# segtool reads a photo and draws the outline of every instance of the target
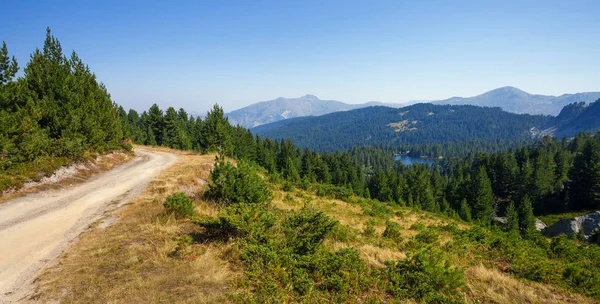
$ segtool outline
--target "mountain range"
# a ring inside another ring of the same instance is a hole
[[[402,106],[399,104],[387,104],[379,102],[370,102],[362,104],[347,104],[339,101],[331,100],[322,100],[315,96],[310,94],[297,98],[286,98],[280,97],[276,99],[267,101],[259,102],[232,112],[226,114],[229,120],[232,125],[240,125],[247,128],[251,128],[270,123],[292,118],[308,116],[318,116],[335,112],[346,111],[354,109],[376,105],[384,105],[394,107]]]
[[[247,128],[252,128],[262,125],[297,117],[312,116],[318,116],[336,112],[345,111],[372,106],[385,106],[399,108],[416,102],[402,103],[385,103],[373,101],[361,104],[349,104],[334,100],[322,100],[312,94],[296,98],[286,98],[282,97],[272,100],[259,102],[226,114],[232,125],[240,125]],[[514,87],[506,86],[472,97],[454,97],[443,100],[430,101],[431,103],[441,105],[447,104],[452,105],[472,105],[486,107],[498,107],[505,111],[518,114],[530,114],[535,115],[539,114],[556,116],[566,106],[572,103],[579,102],[590,103],[600,98],[600,92],[589,92],[570,94],[564,94],[560,96],[554,96],[531,94]]]
[[[488,107],[499,107],[505,111],[520,114],[539,114],[556,116],[566,106],[572,103],[579,102],[590,103],[600,98],[600,92],[588,92],[572,94],[565,94],[558,96],[552,96],[535,94],[531,94],[514,87],[507,86],[500,88],[472,97],[465,98],[463,97],[454,97],[443,100],[433,101],[434,104],[467,105],[472,105]]]
[[[517,114],[504,111],[498,107],[484,107],[468,105],[440,105],[429,103],[422,103],[400,108],[395,108],[376,106],[329,114],[316,117],[302,117],[285,120],[253,128],[253,132],[263,137],[274,139],[289,139],[301,147],[306,147],[320,151],[330,151],[345,150],[355,146],[386,146],[415,145],[469,141],[491,141],[518,142],[545,135],[562,136],[572,136],[580,132],[600,130],[600,99],[588,105],[583,102],[575,103],[566,106],[557,117],[546,115]]]

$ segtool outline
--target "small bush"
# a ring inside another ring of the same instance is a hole
[[[176,193],[167,197],[163,205],[166,209],[169,214],[174,214],[178,218],[192,218],[195,214],[194,205],[192,201],[186,196],[182,193]]]
[[[215,167],[211,173],[210,176],[212,182],[209,186],[209,188],[205,194],[208,197],[227,204],[242,203],[260,203],[270,201],[272,196],[270,191],[266,183],[249,164],[243,161],[239,162],[237,167],[221,158],[219,158]]]
[[[362,262],[358,250],[354,248],[345,248],[335,252],[320,252],[312,259],[311,268],[315,270],[315,281],[323,283],[318,288],[333,291],[338,291],[344,293],[357,293],[366,286],[369,281],[367,276],[368,272],[365,266]]]
[[[193,238],[190,235],[186,234],[179,237],[178,237],[177,241],[177,245],[174,250],[170,253],[169,252],[169,256],[174,258],[177,257],[181,257],[186,251],[193,242]]]
[[[425,225],[421,223],[416,223],[412,225],[411,225],[409,229],[412,230],[421,230],[425,229]]]
[[[416,241],[417,241],[424,244],[435,244],[439,242],[439,233],[433,229],[431,228],[427,228],[422,230],[414,237]]]
[[[383,237],[394,240],[398,242],[402,240],[401,230],[401,226],[397,223],[395,222],[390,221],[386,222],[386,228],[382,235]]]
[[[268,230],[276,223],[276,217],[265,204],[242,204],[229,205],[217,218],[198,223],[206,228],[216,230],[223,236],[231,236],[238,237],[245,236],[249,239],[254,240],[264,240],[269,233]]]
[[[569,286],[577,291],[587,295],[588,296],[596,297],[596,298],[600,296],[600,291],[597,286],[600,286],[600,274],[593,270],[586,267],[586,265],[574,264],[569,266],[564,270],[563,275],[563,279]]]
[[[377,235],[376,229],[375,229],[374,225],[375,223],[373,219],[371,217],[367,222],[367,223],[363,232],[364,235],[368,237],[373,237]]]
[[[282,190],[286,192],[290,192],[294,191],[294,185],[293,183],[289,181],[286,181],[283,183]]]
[[[311,207],[305,206],[286,219],[282,224],[283,231],[285,235],[285,243],[288,248],[291,248],[294,253],[301,255],[312,254],[321,243],[327,234],[329,234],[336,225],[337,221],[333,220],[321,212]]]
[[[571,262],[577,262],[580,258],[580,254],[578,246],[572,241],[568,239],[566,235],[563,234],[559,236],[554,238],[553,237],[550,247],[551,252],[558,258]]]
[[[331,236],[334,240],[345,243],[352,242],[356,240],[358,235],[358,231],[356,229],[342,225],[336,225],[332,231]]]
[[[420,251],[411,257],[397,262],[395,265],[388,264],[387,275],[389,277],[390,283],[388,291],[394,296],[400,298],[410,298],[429,303],[444,303],[459,302],[459,290],[464,284],[464,274],[461,269],[452,267],[445,257],[442,251],[429,246],[428,248]]]

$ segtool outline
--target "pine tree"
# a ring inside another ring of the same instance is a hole
[[[180,132],[177,113],[173,107],[169,107],[166,112],[163,118],[164,137],[162,139],[162,144],[172,148],[181,149],[180,143],[181,141],[179,137],[180,136]]]
[[[571,181],[568,186],[570,197],[570,208],[575,210],[596,208],[600,207],[600,143],[596,140],[588,140],[584,145],[582,152],[576,155],[573,165],[569,173],[569,177]]]
[[[506,227],[506,231],[510,232],[514,232],[519,231],[519,215],[515,207],[513,202],[511,201],[506,211],[506,220],[507,218]]]
[[[155,146],[157,145],[156,138],[154,134],[150,125],[148,125],[146,131],[146,141],[143,143],[146,145]]]
[[[493,216],[493,207],[495,203],[495,197],[491,187],[491,183],[483,166],[481,166],[475,171],[470,188],[470,195],[471,209],[473,218],[484,223],[489,223]]]
[[[298,182],[300,178],[299,177],[298,171],[296,169],[294,162],[292,158],[288,157],[285,162],[284,169],[283,167],[282,173],[283,177],[288,181],[294,183]]]
[[[202,143],[201,145],[204,150],[209,151],[219,151],[226,155],[231,156],[233,151],[233,147],[231,135],[232,133],[228,120],[224,116],[224,112],[222,108],[215,104],[212,110],[208,112],[205,121],[203,122]]]
[[[533,210],[532,203],[528,196],[525,196],[518,206],[518,210],[519,228],[523,236],[527,236],[535,230],[536,220],[533,214]]]
[[[154,140],[150,139],[149,138],[148,142],[156,142],[157,145],[163,145],[164,122],[163,113],[157,104],[153,104],[150,108],[148,112],[148,123],[147,121],[149,127],[152,132],[148,132],[147,135],[154,134]]]
[[[468,203],[466,199],[463,199],[461,202],[459,212],[458,212],[461,219],[467,222],[471,222],[472,218],[471,212],[471,208],[470,208]]]
[[[12,81],[16,75],[19,69],[17,61],[14,56],[11,58],[8,53],[7,45],[3,40],[2,47],[0,50],[0,86],[4,85]]]

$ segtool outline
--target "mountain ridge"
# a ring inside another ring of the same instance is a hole
[[[292,118],[311,116],[319,116],[335,112],[346,111],[376,105],[383,105],[400,108],[401,104],[372,101],[361,104],[348,104],[340,101],[332,100],[320,100],[316,95],[307,94],[296,98],[287,98],[281,97],[271,100],[258,102],[226,114],[229,120],[232,125],[240,125],[247,128],[253,128],[258,126]]]
[[[465,105],[465,104],[472,105],[490,107],[499,107],[505,111],[518,114],[528,114],[537,115],[537,114],[557,116],[564,107],[575,102],[581,102],[590,103],[600,98],[600,92],[584,92],[569,94],[564,94],[557,96],[550,95],[532,94],[515,87],[509,86],[505,86],[471,97],[452,97],[447,99],[432,101],[433,104]]]
[[[517,114],[503,111],[498,107],[481,107],[469,105],[437,105],[429,103],[421,103],[401,108],[375,106],[328,114],[321,116],[295,118],[253,128],[253,132],[263,137],[274,139],[289,139],[298,145],[319,151],[332,151],[345,150],[355,146],[400,145],[408,145],[453,142],[469,140],[506,140],[510,141],[530,139],[533,135],[531,130],[536,127],[548,125],[554,117],[541,115]]]

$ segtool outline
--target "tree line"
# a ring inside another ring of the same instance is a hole
[[[0,191],[19,184],[27,179],[36,177],[40,169],[50,172],[57,167],[74,159],[81,159],[88,153],[101,153],[123,147],[118,141],[123,138],[115,105],[105,87],[73,51],[69,56],[64,54],[60,43],[47,28],[43,49],[36,49],[25,66],[22,76],[17,76],[20,70],[19,64],[14,56],[10,56],[7,45],[4,41],[0,50],[0,170]]]
[[[533,144],[495,153],[472,152],[462,158],[452,158],[439,162],[435,166],[418,165],[406,166],[394,160],[393,156],[398,148],[382,147],[355,147],[347,151],[331,153],[318,153],[307,148],[301,149],[289,140],[274,140],[253,135],[250,131],[239,126],[231,126],[220,107],[216,104],[204,120],[187,115],[185,110],[169,108],[164,114],[156,104],[147,111],[139,115],[131,109],[126,115],[124,110],[120,109],[124,134],[128,134],[138,143],[155,144],[184,149],[192,149],[203,152],[219,151],[228,156],[254,163],[264,168],[270,176],[290,186],[307,187],[317,185],[338,187],[334,190],[326,187],[322,191],[356,195],[447,214],[468,221],[475,221],[488,224],[497,216],[510,215],[513,210],[520,214],[520,229],[527,231],[534,228],[533,213],[539,214],[558,211],[600,208],[600,135],[580,134],[571,140],[546,137]]]

